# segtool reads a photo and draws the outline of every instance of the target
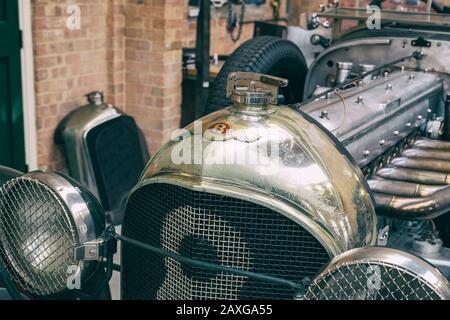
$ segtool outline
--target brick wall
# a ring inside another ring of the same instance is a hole
[[[195,33],[196,21],[187,19],[187,0],[145,0],[141,5],[135,0],[32,0],[34,50],[38,156],[38,164],[40,168],[55,170],[64,170],[66,166],[61,149],[53,143],[54,130],[61,119],[71,111],[85,103],[84,94],[94,90],[103,90],[107,101],[117,106],[134,117],[144,132],[152,154],[165,142],[179,125],[180,119],[181,91],[181,47],[186,46],[195,46]],[[251,38],[253,31],[253,25],[245,25],[243,34],[239,42],[233,43],[226,32],[226,21],[213,14],[212,27],[212,53],[230,53],[245,40]],[[67,7],[72,4],[77,4],[81,10],[81,28],[77,30],[68,30],[66,23],[68,16]],[[269,18],[271,14],[271,7],[267,4],[258,15],[250,18]]]
[[[54,145],[53,140],[54,131],[60,120],[72,110],[85,103],[84,94],[94,90],[103,90],[107,100],[136,118],[139,126],[143,129],[152,154],[168,139],[173,130],[179,126],[181,97],[181,47],[195,47],[195,20],[187,19],[187,0],[144,0],[141,5],[135,0],[32,0],[36,103],[38,155],[38,167],[62,171],[65,167],[65,160],[59,147]],[[227,15],[222,10],[222,14],[213,13],[211,53],[229,54],[244,41],[252,37],[254,27],[250,24],[245,25],[240,42],[233,43],[226,31],[226,20],[218,17]],[[81,28],[77,30],[68,30],[66,23],[68,16],[66,9],[70,4],[77,4],[81,10]],[[259,9],[257,13],[247,12],[247,20],[271,18],[272,13],[269,0],[266,5]],[[302,2],[302,11],[316,11],[320,2],[310,0],[297,0]],[[282,1],[281,15],[284,14],[286,1]],[[352,5],[355,0],[344,0],[346,5]],[[362,5],[368,1],[360,0]]]
[[[126,41],[126,78],[127,112],[136,118],[137,122],[144,132],[150,146],[151,153],[155,152],[170,136],[173,131],[178,128],[180,121],[182,62],[182,32],[186,1],[180,0],[149,0],[142,4],[136,4],[136,1],[127,0],[125,9],[126,23],[125,33]]]
[[[153,153],[165,141],[172,131],[178,127],[180,115],[181,52],[182,26],[184,20],[185,0],[147,0],[141,6],[130,0],[62,0],[56,1],[32,0],[34,49],[38,158],[38,166],[45,169],[64,170],[66,166],[61,148],[53,143],[54,130],[61,119],[71,111],[85,103],[84,94],[94,90],[104,90],[106,100],[134,116],[145,134]],[[81,10],[81,28],[77,30],[68,30],[66,23],[68,16],[65,9],[72,4],[77,4]]]
[[[253,37],[253,24],[244,24],[241,38],[236,42],[232,41],[226,29],[227,22],[226,18],[227,14],[227,9],[226,7],[218,9],[214,8],[212,9],[211,30],[211,54],[217,53],[220,54],[228,54],[232,52],[241,44],[245,41]],[[252,6],[248,6],[246,11],[245,20],[248,21],[268,19],[271,19],[273,14],[270,4],[271,1],[266,1],[266,4],[259,7]],[[196,19],[188,19],[184,18],[183,37],[183,47],[195,47],[196,25]],[[280,16],[283,17],[286,11],[286,0],[281,1]],[[186,8],[186,12],[184,16],[187,17],[187,5]]]
[[[111,20],[106,18],[108,13],[117,9],[114,5],[115,1],[93,0],[76,1],[81,10],[81,28],[77,30],[71,30],[66,27],[67,16],[66,10],[67,6],[75,1],[64,0],[56,1],[34,0],[32,4],[33,14],[33,28],[36,105],[38,156],[38,164],[41,168],[62,169],[65,165],[60,148],[54,145],[53,140],[54,130],[59,122],[68,112],[85,103],[83,95],[95,89],[104,90],[108,99],[115,99],[115,94],[120,88],[119,79],[111,80],[113,76],[107,72],[116,59],[111,59],[116,44],[110,44],[107,40],[114,27],[110,28]],[[119,92],[117,96],[119,102],[123,103],[123,93]]]

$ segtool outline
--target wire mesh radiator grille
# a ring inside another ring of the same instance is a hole
[[[125,197],[137,182],[141,173],[145,166],[146,162],[145,155],[139,140],[139,131],[133,119],[126,116],[122,116],[97,126],[91,130],[87,136],[87,142],[100,198],[104,208],[108,211],[112,210],[116,210],[120,208]]]
[[[422,278],[398,266],[385,263],[376,263],[363,262],[345,265],[328,270],[323,274],[313,281],[305,295],[305,300],[440,300],[441,298],[429,284]]]
[[[74,247],[79,245],[73,225],[69,216],[69,212],[52,190],[37,180],[21,178],[17,178],[4,185],[0,190],[0,261],[8,270],[12,276],[15,283],[25,290],[37,295],[47,295],[64,290],[67,285],[67,267],[78,264],[74,260]]]
[[[271,209],[239,199],[202,192],[198,192],[166,184],[150,184],[139,189],[131,196],[128,203],[123,226],[123,234],[127,236],[164,249],[204,261],[280,277],[299,282],[305,277],[313,277],[322,266],[329,261],[329,255],[316,239],[296,223]],[[161,257],[132,246],[124,244],[122,250],[122,298],[127,299],[291,299],[296,292],[291,288],[234,275],[217,272],[182,264],[170,258]]]

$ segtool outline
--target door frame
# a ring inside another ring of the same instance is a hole
[[[19,0],[19,27],[22,32],[21,66],[22,90],[23,109],[24,129],[25,151],[25,160],[29,171],[38,169],[37,137],[36,120],[35,86],[34,71],[32,28],[32,14],[31,1],[27,0]]]

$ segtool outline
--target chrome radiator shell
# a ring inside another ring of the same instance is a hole
[[[189,126],[158,152],[147,166],[139,182],[130,195],[148,184],[159,183],[170,184],[193,190],[243,199],[269,208],[293,220],[308,231],[322,244],[329,254],[333,256],[351,248],[372,244],[376,237],[376,217],[370,192],[358,167],[354,165],[346,153],[330,135],[305,116],[285,107],[270,106],[263,114],[237,111],[233,106],[209,115],[201,119],[202,123],[200,134],[195,132],[195,124]],[[267,165],[229,164],[218,164],[217,158],[223,156],[225,143],[234,154],[247,154],[253,150],[260,150],[259,145],[275,142],[279,146],[278,171],[273,174],[266,174]],[[185,148],[192,151],[192,160],[196,156],[193,144],[198,141],[204,151],[200,151],[201,164],[175,164],[172,160],[173,152]],[[205,137],[205,132],[216,123],[228,123],[231,129],[236,129],[234,138],[223,141],[214,141]],[[257,128],[261,136],[252,142],[248,129]]]

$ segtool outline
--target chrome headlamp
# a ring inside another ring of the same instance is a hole
[[[36,171],[11,180],[0,189],[0,262],[6,267],[15,283],[23,290],[33,295],[42,296],[57,294],[69,289],[70,275],[75,272],[83,282],[92,276],[102,258],[102,240],[98,240],[105,228],[105,216],[97,200],[85,189],[73,180],[58,173],[47,173]]]
[[[405,251],[384,247],[365,247],[351,250],[334,258],[314,280],[309,287],[303,299],[308,300],[450,300],[450,285],[447,279],[433,266],[424,260]]]

